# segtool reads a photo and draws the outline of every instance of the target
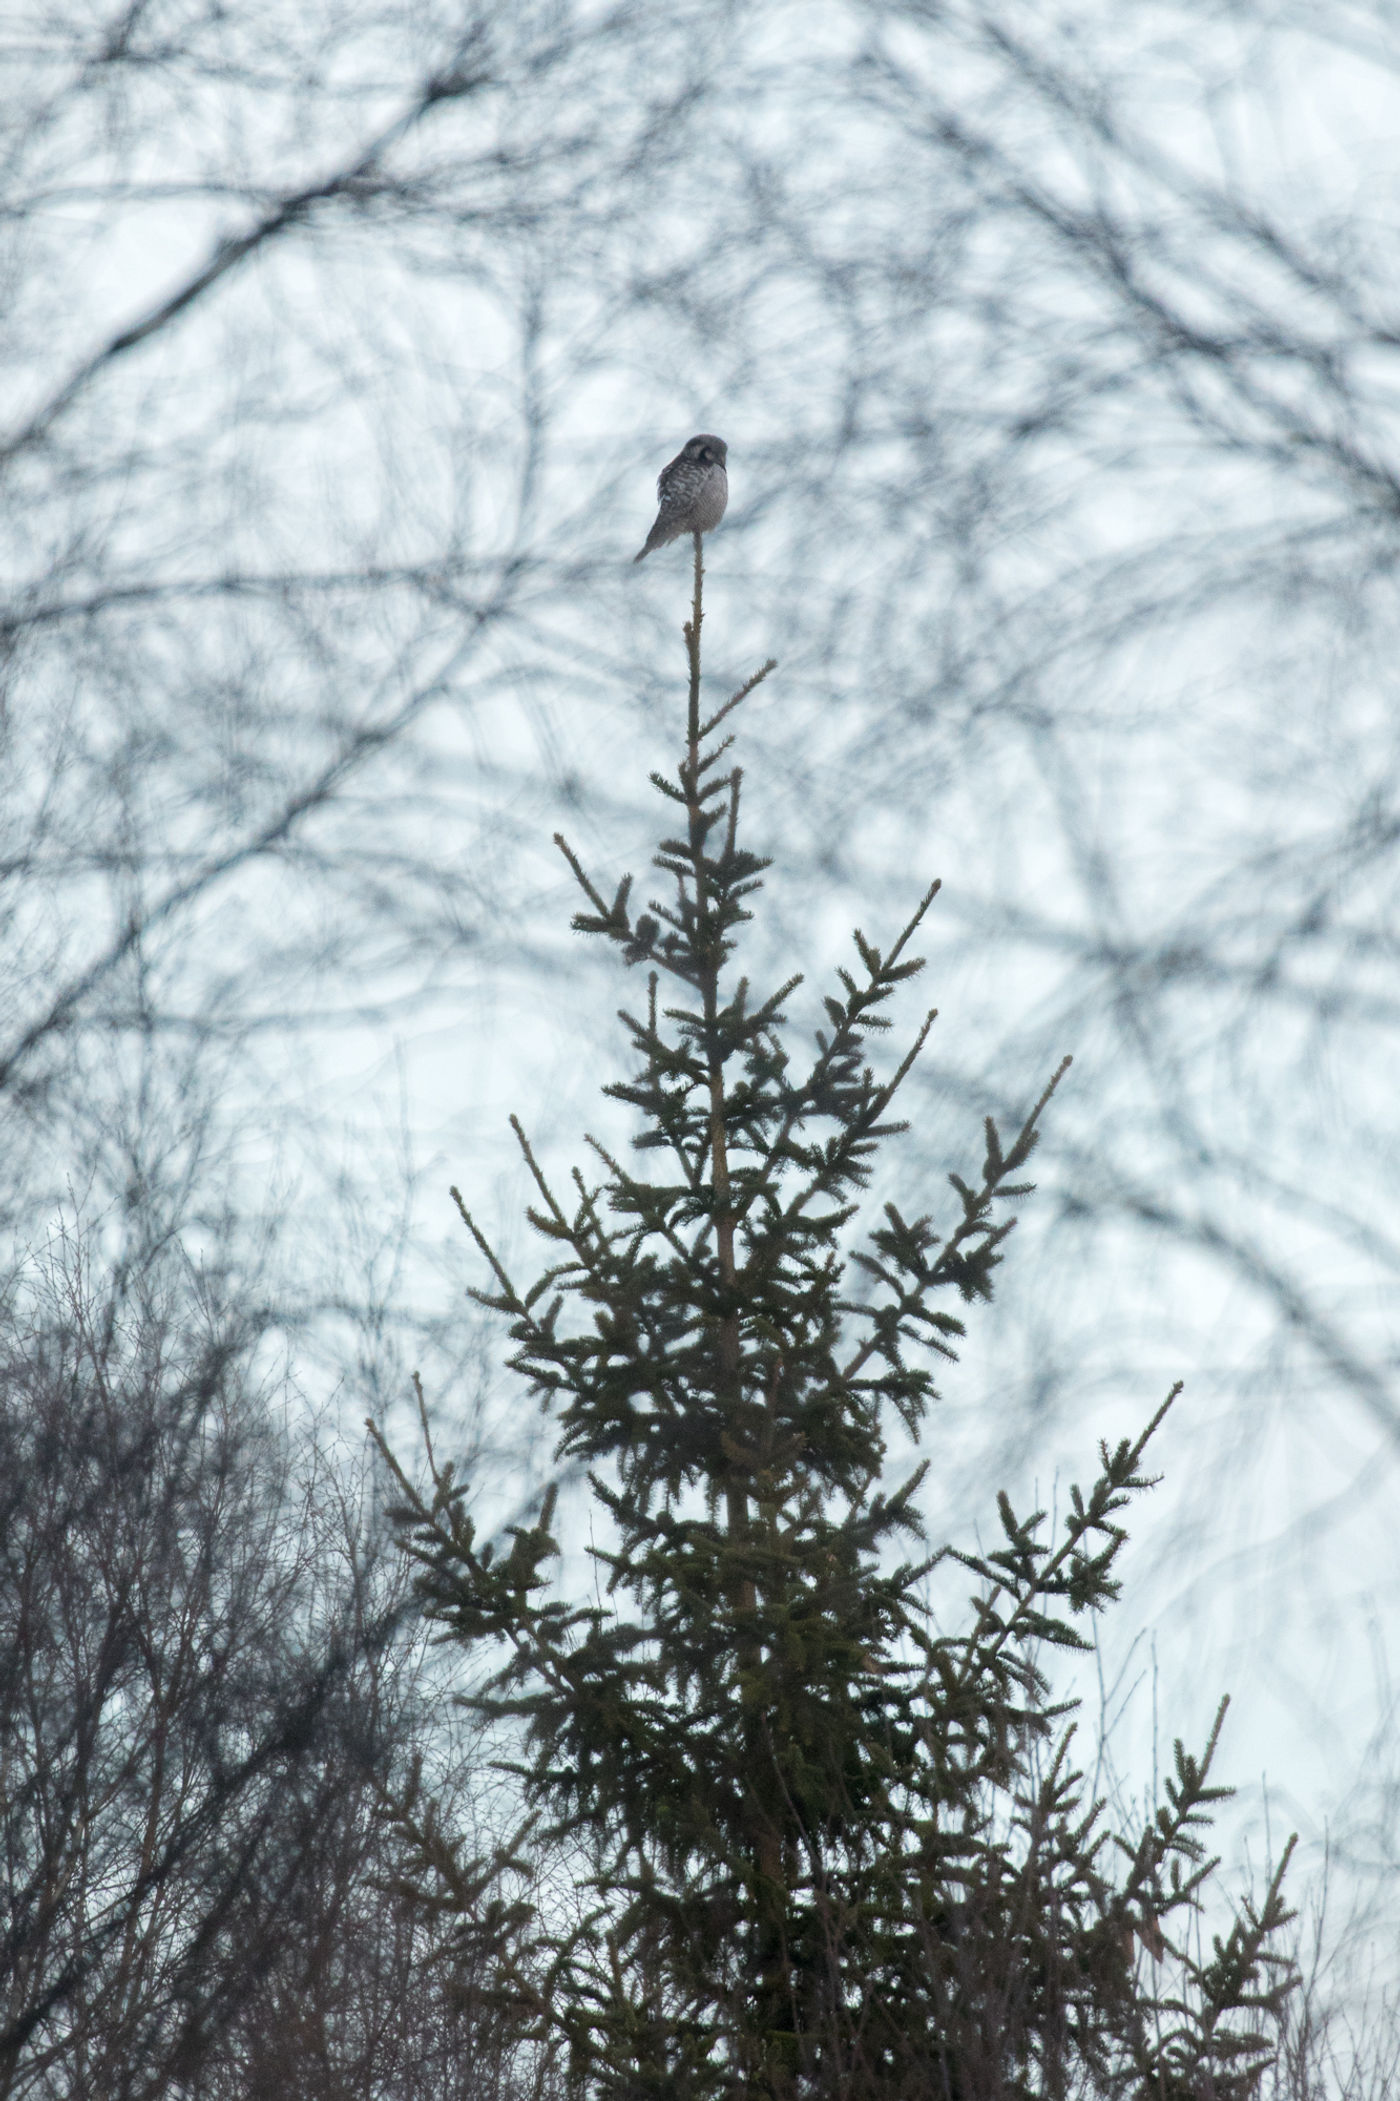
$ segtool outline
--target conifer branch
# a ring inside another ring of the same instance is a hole
[[[1133,1495],[1155,1485],[1155,1479],[1137,1471],[1147,1447],[1183,1389],[1178,1381],[1135,1441],[1122,1440],[1113,1452],[1100,1445],[1102,1471],[1086,1502],[1077,1486],[1071,1487],[1071,1506],[1061,1547],[1049,1554],[1033,1537],[1044,1513],[1017,1522],[1004,1495],[998,1500],[1009,1547],[986,1558],[953,1550],[952,1557],[993,1585],[977,1605],[977,1620],[959,1644],[963,1659],[961,1682],[965,1685],[993,1664],[1009,1642],[1046,1639],[1059,1646],[1090,1646],[1063,1623],[1038,1611],[1038,1599],[1063,1596],[1075,1611],[1097,1610],[1118,1592],[1108,1573],[1127,1534],[1111,1518]],[[1097,1533],[1107,1544],[1094,1553],[1085,1553],[1084,1542]],[[1224,1713],[1223,1704],[1211,1740],[1212,1751]],[[1003,1614],[1000,1601],[1010,1597],[1012,1610]]]
[[[699,727],[698,741],[708,739],[723,720],[747,698],[778,667],[778,660],[770,658],[737,689],[718,711]]]
[[[480,1251],[490,1266],[499,1284],[505,1310],[513,1310],[521,1303],[513,1285],[490,1244],[477,1226],[466,1206],[458,1188],[453,1184],[449,1192],[458,1212]]]

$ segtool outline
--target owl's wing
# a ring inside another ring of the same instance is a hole
[[[662,507],[673,507],[686,502],[690,495],[697,471],[683,453],[673,458],[661,471],[657,480],[657,494]]]

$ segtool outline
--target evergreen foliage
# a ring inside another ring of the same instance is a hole
[[[510,1323],[513,1368],[556,1415],[559,1461],[581,1462],[611,1528],[595,1602],[571,1602],[552,1585],[554,1498],[499,1551],[477,1539],[463,1482],[431,1452],[422,1491],[384,1447],[401,1495],[395,1518],[440,1635],[490,1659],[472,1705],[513,1734],[530,1822],[495,1858],[465,1862],[413,1789],[396,1804],[421,1896],[459,1917],[459,1956],[536,2059],[590,2100],[839,2097],[1134,2095],[1242,2101],[1258,2080],[1292,1976],[1274,1941],[1287,1920],[1281,1876],[1203,1953],[1200,1921],[1219,1719],[1200,1758],[1178,1745],[1165,1799],[1143,1831],[1117,1833],[1074,1762],[1072,1705],[1053,1698],[1047,1654],[1089,1647],[1086,1626],[1115,1595],[1125,1506],[1149,1484],[1144,1455],[1172,1397],[1137,1439],[1101,1449],[1098,1477],[1072,1492],[1061,1529],[998,1498],[1002,1543],[989,1553],[925,1552],[916,1498],[923,1470],[886,1485],[887,1438],[896,1423],[918,1433],[963,1326],[959,1307],[988,1297],[1054,1080],[1009,1142],[988,1119],[980,1171],[958,1177],[950,1225],[889,1206],[854,1253],[849,1234],[879,1146],[904,1129],[891,1110],[934,1020],[929,1013],[891,1078],[877,1078],[868,1055],[893,994],[922,967],[910,950],[936,884],[888,949],[858,933],[809,1058],[789,1049],[783,1009],[799,978],[760,994],[731,965],[767,863],[742,845],[729,718],[770,665],[705,721],[701,705],[702,568],[696,540],[686,748],[674,777],[652,776],[675,822],[656,858],[663,894],[636,913],[629,878],[607,899],[560,839],[586,902],[573,923],[647,971],[627,1077],[606,1090],[637,1113],[636,1167],[593,1144],[599,1172],[560,1198],[516,1126],[538,1193],[529,1218],[551,1251],[543,1274],[519,1289],[457,1196],[494,1281],[483,1299]],[[511,1874],[558,1853],[582,1865],[582,1907],[529,1906],[507,1896]],[[949,1555],[976,1580],[967,1624],[946,1632],[928,1609],[926,1578]]]

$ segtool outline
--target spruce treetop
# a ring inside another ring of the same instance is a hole
[[[933,883],[888,948],[857,932],[809,1051],[792,1049],[785,1006],[801,977],[755,991],[737,961],[767,863],[742,844],[732,717],[774,666],[766,665],[706,719],[701,706],[702,562],[696,538],[685,747],[674,774],[651,777],[671,816],[645,909],[634,910],[630,877],[608,898],[560,838],[584,900],[574,927],[612,943],[646,988],[624,1015],[631,1069],[605,1091],[635,1114],[635,1165],[590,1140],[594,1171],[557,1192],[516,1124],[537,1193],[528,1215],[550,1252],[533,1283],[517,1286],[454,1190],[493,1281],[479,1296],[509,1324],[512,1368],[553,1413],[558,1461],[581,1463],[610,1527],[592,1603],[561,1596],[553,1580],[555,1496],[504,1542],[479,1542],[462,1481],[431,1452],[421,1490],[379,1439],[401,1494],[395,1518],[438,1633],[493,1660],[471,1703],[507,1731],[528,1823],[493,1859],[464,1862],[412,1784],[394,1804],[423,1898],[458,1915],[463,1960],[488,1973],[537,2081],[596,2097],[920,2097],[1089,2092],[1244,2098],[1255,2083],[1291,1973],[1272,1945],[1287,1920],[1279,1872],[1205,1959],[1189,1937],[1213,1863],[1203,1841],[1220,1720],[1201,1759],[1179,1747],[1165,1801],[1142,1832],[1117,1834],[1074,1765],[1072,1710],[1053,1698],[1046,1653],[1089,1646],[1088,1621],[1117,1595],[1123,1510],[1149,1483],[1144,1453],[1174,1394],[1137,1439],[1103,1448],[1093,1484],[1072,1490],[1060,1530],[998,1498],[1001,1544],[985,1554],[927,1550],[916,1498],[924,1469],[886,1481],[890,1429],[919,1434],[970,1304],[988,1297],[1057,1071],[1014,1135],[986,1120],[976,1173],[950,1175],[952,1202],[923,1214],[887,1205],[861,1238],[854,1231],[877,1151],[907,1128],[891,1112],[935,1019],[929,1011],[888,1078],[870,1058],[895,992],[923,968],[911,945],[939,887]],[[506,1899],[506,1884],[546,1858],[570,1862],[587,1896],[580,1912]],[[977,1584],[966,1625],[949,1633],[931,1618],[924,1579],[950,1555]]]

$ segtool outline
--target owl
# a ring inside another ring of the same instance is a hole
[[[711,434],[699,434],[688,440],[680,452],[662,471],[658,479],[659,511],[645,544],[634,559],[639,562],[651,551],[686,533],[705,533],[717,526],[724,514],[728,496],[726,442]]]

